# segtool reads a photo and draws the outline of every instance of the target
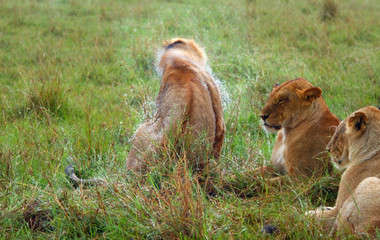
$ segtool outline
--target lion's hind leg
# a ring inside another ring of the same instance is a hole
[[[312,210],[305,212],[306,217],[307,216],[314,217],[317,221],[322,223],[324,231],[327,233],[332,234],[336,231],[337,227],[337,219],[338,209],[336,206],[332,207],[321,206],[314,210]]]
[[[143,124],[136,130],[134,139],[129,153],[127,159],[127,170],[140,171],[150,163],[154,156],[154,154],[157,154],[159,147],[163,140],[163,133],[161,129],[154,123],[150,122],[147,122]]]
[[[343,205],[339,212],[340,217],[339,222],[339,228],[352,228],[356,233],[369,232],[374,232],[376,228],[380,228],[380,179],[376,177],[368,177],[361,182],[355,190],[353,194]]]

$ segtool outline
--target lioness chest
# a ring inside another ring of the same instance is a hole
[[[304,153],[308,151],[304,146],[304,142],[306,141],[306,137],[304,136],[304,132],[294,131],[286,131],[286,129],[281,129],[278,134],[275,145],[273,150],[272,157],[271,161],[275,168],[282,174],[289,174],[293,170],[301,167],[297,165],[303,165],[305,162],[303,158],[308,158],[310,154]]]
[[[278,134],[273,151],[271,161],[273,165],[280,173],[284,174],[287,172],[285,168],[286,145],[285,144],[286,135],[285,134],[284,129],[281,129]]]

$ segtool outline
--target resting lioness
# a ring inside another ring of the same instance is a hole
[[[271,133],[278,132],[271,159],[275,171],[281,174],[288,174],[291,176],[319,176],[329,167],[329,159],[328,154],[325,150],[326,146],[339,123],[338,118],[333,114],[330,111],[321,95],[322,91],[320,88],[314,86],[304,79],[301,78],[287,81],[280,85],[275,85],[269,97],[269,99],[261,111],[260,116],[265,129]],[[272,171],[273,169],[265,166],[264,171]]]
[[[333,231],[347,228],[355,233],[367,232],[374,234],[376,228],[380,228],[380,127],[380,110],[374,107],[365,107],[353,113],[341,122],[334,135],[327,147],[336,166],[340,168],[347,168],[343,174],[341,179],[335,207],[331,208],[325,207],[312,211],[307,212],[308,215],[314,215],[319,220],[323,220],[327,229]]]
[[[159,159],[161,149],[168,145],[175,145],[182,141],[183,146],[174,146],[175,149],[181,151],[185,150],[187,161],[193,169],[200,172],[205,165],[208,158],[218,159],[221,153],[225,132],[225,125],[223,117],[223,109],[221,95],[217,84],[208,68],[206,54],[193,40],[174,38],[164,42],[162,51],[158,58],[157,71],[162,78],[159,93],[156,100],[157,112],[153,120],[144,123],[136,130],[134,140],[126,161],[127,169],[140,173],[148,164],[154,164],[154,160]],[[72,167],[65,170],[75,182],[83,183],[83,180],[74,178]]]

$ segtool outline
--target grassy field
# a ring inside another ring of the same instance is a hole
[[[332,205],[336,196],[339,173],[299,184],[285,185],[278,189],[267,188],[255,193],[255,186],[264,184],[265,179],[237,179],[235,184],[239,191],[225,190],[215,182],[218,193],[211,198],[197,183],[191,173],[179,163],[166,170],[163,166],[152,167],[150,172],[138,179],[125,170],[125,162],[134,132],[140,123],[153,117],[160,82],[154,67],[156,51],[163,40],[174,37],[193,38],[203,46],[209,58],[209,65],[222,84],[225,103],[224,113],[227,129],[224,147],[217,174],[221,172],[237,174],[269,162],[275,137],[265,133],[261,127],[258,114],[274,84],[302,76],[323,90],[323,96],[332,112],[341,118],[362,107],[369,105],[380,105],[380,6],[377,0],[337,0],[337,14],[331,18],[325,17],[329,9],[323,7],[323,0],[253,0],[167,1],[13,0],[1,0],[0,6],[0,239],[72,239],[121,239],[126,238],[149,239],[171,238],[192,239],[253,239],[262,237],[260,230],[264,224],[273,224],[280,229],[277,239],[315,239],[327,236],[316,222],[303,216],[303,212],[323,204]],[[68,164],[74,164],[81,178],[98,177],[107,179],[108,185],[87,188],[73,187],[63,172]]]

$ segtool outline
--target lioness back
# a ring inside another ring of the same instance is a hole
[[[186,123],[194,127],[194,134],[199,134],[203,130],[207,130],[207,136],[210,141],[213,141],[215,134],[215,117],[212,100],[207,88],[199,79],[205,79],[210,76],[200,74],[205,70],[200,67],[202,66],[195,66],[177,55],[176,58],[171,61],[172,65],[166,66],[162,80],[162,85],[164,88],[162,92],[160,92],[158,99],[158,106],[163,106],[158,109],[157,117],[163,119],[167,118],[171,121],[179,121],[186,120]],[[215,87],[212,91],[218,91]]]
[[[156,67],[158,73],[161,77],[161,83],[159,93],[156,101],[157,111],[153,120],[141,124],[136,130],[133,142],[126,161],[127,169],[140,173],[149,166],[162,160],[162,150],[170,149],[175,151],[175,156],[181,155],[192,169],[201,172],[211,158],[219,159],[224,139],[225,129],[222,101],[219,88],[206,64],[207,58],[203,50],[192,40],[176,38],[164,42]],[[107,182],[101,179],[81,179],[76,176],[73,168],[70,164],[64,171],[73,181],[79,184],[101,184]]]
[[[195,170],[202,170],[208,158],[212,157],[219,158],[224,139],[225,127],[223,116],[222,102],[219,89],[211,74],[207,69],[207,58],[204,52],[193,40],[181,39],[178,38],[169,40],[164,43],[162,53],[159,57],[157,65],[157,70],[161,76],[161,83],[159,93],[156,101],[157,107],[157,112],[153,121],[140,126],[136,132],[135,138],[130,152],[127,159],[127,169],[140,170],[148,162],[153,160],[153,155],[159,153],[159,148],[162,147],[169,138],[176,143],[185,141],[186,149],[186,156]]]

